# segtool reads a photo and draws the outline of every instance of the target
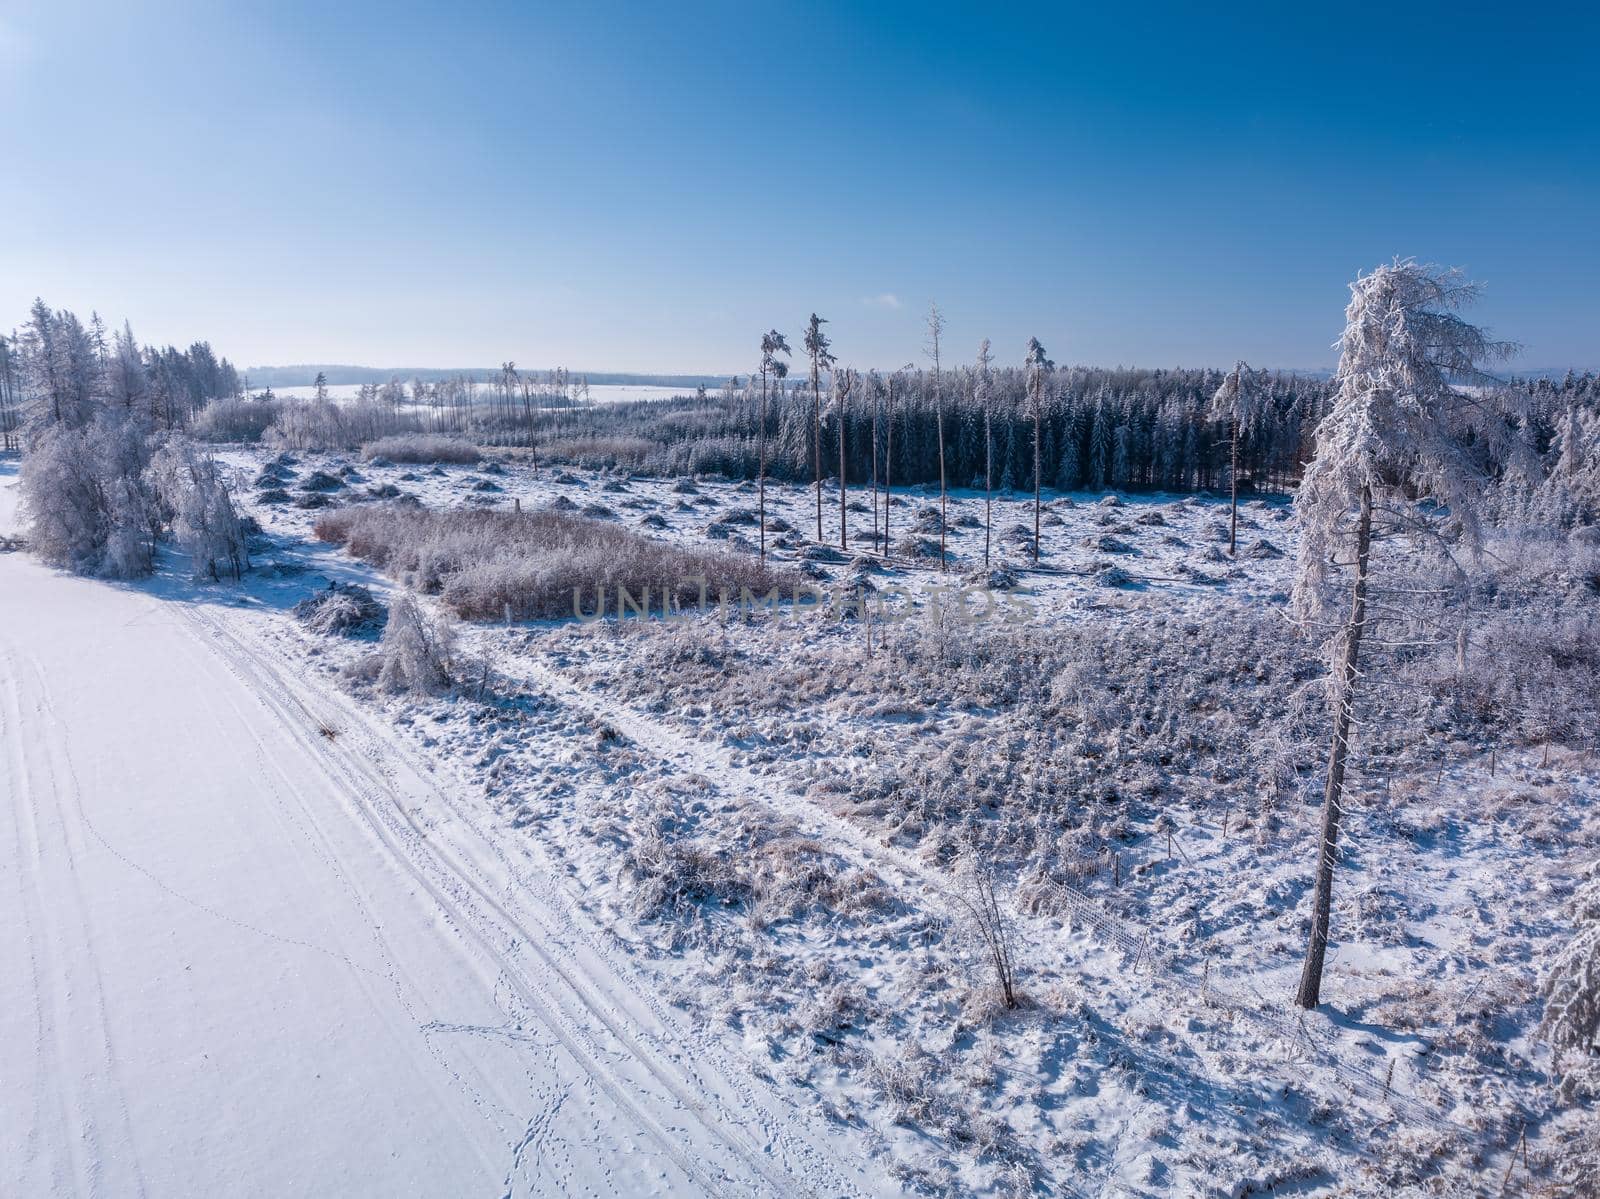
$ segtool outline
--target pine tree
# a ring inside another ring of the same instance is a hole
[[[761,339],[761,404],[759,421],[758,494],[759,554],[763,564],[765,559],[765,488],[767,465],[767,440],[769,375],[780,383],[788,373],[788,365],[778,355],[789,355],[791,351],[783,334],[772,329]]]
[[[816,540],[821,544],[823,537],[821,454],[821,420],[819,382],[819,371],[831,368],[836,360],[830,352],[830,341],[820,329],[826,320],[813,313],[810,317],[804,339],[804,346],[810,358],[810,380],[812,396],[812,464],[814,476],[816,507]],[[841,488],[844,481],[841,472]]]
[[[1032,399],[1032,411],[1034,431],[1034,452],[1033,471],[1034,493],[1034,528],[1032,554],[1035,565],[1039,562],[1042,503],[1042,424],[1044,375],[1054,367],[1037,338],[1030,338],[1025,359]]]
[[[1247,423],[1258,419],[1260,414],[1259,387],[1247,364],[1240,359],[1212,397],[1210,412],[1212,419],[1228,421],[1230,441],[1230,531],[1228,553],[1236,556],[1239,460],[1239,447],[1242,427]]]

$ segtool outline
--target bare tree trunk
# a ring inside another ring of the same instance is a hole
[[[942,394],[938,366],[936,361],[934,375],[939,470],[940,480],[940,549],[941,571],[947,570],[946,545],[947,532],[946,523],[946,464],[943,419]]]
[[[767,371],[763,364],[760,415],[758,441],[758,491],[759,559],[764,565],[765,553],[765,509],[764,505],[765,487],[767,404]]]
[[[846,453],[846,422],[845,404],[848,392],[841,390],[839,400],[839,489],[840,511],[840,541],[841,549],[848,549],[847,518]],[[834,385],[838,386],[837,376]]]
[[[884,557],[888,558],[891,551],[890,528],[890,516],[892,505],[892,464],[894,380],[892,375],[888,385],[885,432],[886,436],[885,469],[884,532]]]
[[[820,431],[820,403],[817,358],[813,353],[811,377],[813,396],[813,458],[816,510],[816,539],[819,544],[823,541],[823,506],[821,472]]]
[[[1335,708],[1335,721],[1326,783],[1318,865],[1314,892],[1310,941],[1296,1002],[1303,1008],[1312,1009],[1318,1005],[1329,933],[1333,872],[1342,804],[1360,646],[1364,630],[1373,509],[1370,485],[1363,485],[1357,539],[1357,571],[1353,589],[1350,622],[1346,629],[1343,658],[1339,670]]]
[[[1042,431],[1042,374],[1036,373],[1034,387],[1034,486],[1035,495],[1032,557],[1035,565],[1039,563],[1040,549],[1041,513],[1042,449],[1041,443]]]
[[[1231,462],[1230,469],[1231,501],[1229,555],[1236,556],[1237,509],[1238,493],[1238,420],[1236,415],[1231,423]]]
[[[984,414],[986,453],[985,484],[986,494],[985,517],[985,539],[984,560],[986,569],[990,563],[992,519],[992,444],[991,413],[986,405]]]
[[[871,474],[873,522],[872,547],[875,552],[878,548],[878,432],[878,397],[875,380],[871,386],[871,409],[872,413],[871,434]]]

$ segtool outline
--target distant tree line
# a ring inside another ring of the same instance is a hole
[[[896,485],[938,482],[941,405],[946,475],[953,486],[982,485],[987,467],[1000,490],[1033,487],[1035,422],[1027,375],[1023,369],[990,369],[981,386],[976,368],[855,374],[847,394],[818,405],[807,383],[786,384],[768,397],[768,474],[783,481],[810,481],[816,459],[827,476],[837,478],[841,459],[850,484],[864,483],[891,470]],[[1227,485],[1230,453],[1229,428],[1209,415],[1211,400],[1226,376],[1223,371],[1068,367],[1042,371],[1038,432],[1041,485],[1055,488],[1192,490]],[[730,380],[719,392],[676,401],[609,406],[566,417],[564,438],[551,446],[552,454],[577,458],[614,456],[617,464],[674,473],[712,473],[754,478],[758,468],[759,386]],[[1331,393],[1326,382],[1289,373],[1261,372],[1256,378],[1261,401],[1240,429],[1240,475],[1258,489],[1285,489],[1298,478],[1312,431]]]
[[[110,335],[97,312],[86,325],[70,310],[52,310],[40,299],[30,309],[28,322],[19,330],[0,338],[0,435],[7,448],[16,448],[26,422],[83,425],[101,405],[146,419],[153,428],[168,431],[183,428],[208,402],[242,394],[241,380],[235,368],[202,340],[186,348],[140,346],[127,322]]]

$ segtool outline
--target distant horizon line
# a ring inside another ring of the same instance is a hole
[[[492,378],[500,372],[500,366],[455,367],[371,366],[349,363],[295,363],[279,365],[259,365],[239,369],[241,377],[255,383],[260,375],[262,388],[314,386],[316,373],[323,373],[328,386],[344,386],[386,382],[397,377],[407,380],[420,377],[427,381],[460,376]],[[730,379],[746,379],[757,372],[636,372],[557,367],[518,368],[519,375],[548,376],[561,369],[574,379],[582,378],[592,385],[675,387],[720,387]],[[1600,374],[1600,365],[1522,366],[1507,372],[1507,378],[1560,380],[1566,374]],[[1063,363],[1062,369],[1123,370],[1229,370],[1233,364],[1207,366],[1118,364],[1106,366],[1084,363]],[[1283,374],[1323,380],[1333,377],[1336,367],[1269,366],[1259,368]],[[956,369],[965,364],[957,363],[946,369]]]

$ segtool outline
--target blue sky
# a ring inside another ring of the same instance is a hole
[[[1228,6],[1112,6],[455,4],[0,3],[0,321],[20,321],[31,297],[132,322],[146,340],[208,339],[241,365],[316,360],[433,367],[498,363],[639,371],[746,372],[767,327],[797,335],[811,310],[828,317],[842,361],[891,367],[920,356],[922,316],[932,298],[947,312],[949,356],[968,360],[986,335],[1005,363],[1036,335],[1060,363],[1331,365],[1349,278],[1397,254],[1463,266],[1488,286],[1477,317],[1525,346],[1530,365],[1600,363],[1600,85],[1600,20],[1571,6]]]

